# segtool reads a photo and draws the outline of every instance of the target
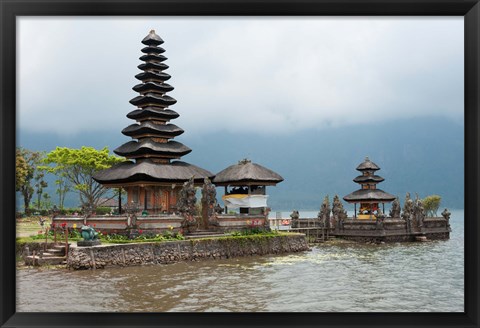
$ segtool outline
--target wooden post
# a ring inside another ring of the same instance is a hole
[[[144,210],[147,211],[147,187],[144,187]]]
[[[354,219],[356,219],[356,203],[354,203]]]
[[[65,230],[65,255],[67,258],[68,252],[68,228],[66,225]]]
[[[49,229],[47,226],[45,232],[45,238],[46,236],[44,247],[44,251],[46,251],[46,249],[48,241],[48,235]]]
[[[157,214],[158,210],[157,205],[157,191],[158,189],[155,185],[153,188],[153,213],[156,214]]]
[[[247,185],[247,188],[248,196],[252,195],[251,194],[251,186],[249,185]],[[248,214],[251,214],[251,209],[249,206],[248,210]]]
[[[121,187],[119,188],[118,189],[118,194],[119,192],[118,199],[118,212],[119,212],[118,214],[120,215],[122,211],[121,197],[121,193],[122,189]]]
[[[56,244],[57,243],[56,228],[57,227],[53,227],[54,235],[54,243]]]
[[[225,207],[225,214],[228,214],[228,210],[226,204]],[[225,188],[224,194],[227,195],[227,186],[225,186],[225,187],[224,190]]]

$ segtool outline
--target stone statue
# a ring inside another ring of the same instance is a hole
[[[293,210],[290,216],[292,220],[291,219],[291,224],[292,228],[296,228],[299,227],[299,212],[297,210]]]
[[[216,191],[215,187],[208,177],[205,177],[202,189],[202,200],[201,198],[202,206],[202,213],[203,217],[207,219],[209,225],[214,225],[214,226],[218,225],[218,221],[216,217],[216,213],[215,205],[217,205],[216,195]]]
[[[83,240],[81,240],[77,241],[77,246],[81,247],[92,246],[100,245],[101,243],[100,238],[99,240],[98,232],[95,231],[93,227],[87,225],[83,225],[81,229],[81,234],[83,238]]]
[[[215,213],[218,214],[222,214],[224,210],[224,208],[223,208],[217,203],[214,208]]]
[[[337,223],[337,226],[338,230],[343,230],[344,226],[344,222],[346,218],[346,214],[340,213]]]
[[[182,188],[179,194],[179,199],[177,205],[178,210],[185,219],[183,223],[184,226],[196,226],[197,225],[195,214],[196,216],[196,191],[194,185],[194,179],[192,176],[188,181],[184,183]]]
[[[411,216],[413,212],[413,205],[414,205],[409,193],[407,192],[404,205],[403,212],[401,215],[401,217],[405,220]]]
[[[411,223],[413,216],[413,205],[414,205],[409,193],[407,191],[404,205],[403,212],[401,216],[406,222],[406,226],[407,232],[410,232],[412,227]]]
[[[440,214],[443,216],[447,223],[447,227],[450,227],[450,223],[449,222],[451,214],[446,207],[443,212]]]
[[[290,213],[290,217],[293,219],[291,220],[298,220],[299,218],[299,212],[297,210],[293,210],[291,214]]]
[[[330,227],[330,209],[329,198],[327,194],[324,199],[317,217],[320,221],[322,226],[328,228]]]
[[[337,226],[338,228],[338,224],[339,220],[343,220],[346,219],[347,215],[346,211],[344,209],[343,204],[342,204],[338,195],[335,195],[333,201],[332,207],[333,221],[333,226]]]
[[[91,226],[85,225],[81,227],[81,234],[84,240],[87,241],[92,241],[98,239],[98,232],[95,231]]]
[[[389,213],[390,217],[395,218],[400,218],[401,209],[400,207],[400,203],[398,197],[396,197],[392,204],[392,207]]]
[[[417,194],[416,195],[416,199],[413,208],[413,214],[415,218],[417,226],[420,228],[424,227],[423,226],[424,219],[426,215],[425,212],[423,205]]]
[[[127,215],[127,225],[132,227],[136,227],[136,214],[139,210],[139,207],[137,202],[131,201],[132,202],[126,204],[124,208],[124,210]]]
[[[380,208],[377,210],[376,221],[376,229],[380,230],[384,229],[384,221],[386,216],[382,211]]]

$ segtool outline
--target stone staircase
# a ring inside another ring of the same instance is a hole
[[[196,232],[192,232],[185,235],[185,239],[192,239],[205,238],[214,237],[227,236],[231,234],[221,232],[204,230],[197,230]]]
[[[65,245],[56,245],[44,251],[42,250],[37,252],[30,255],[25,256],[25,265],[39,266],[44,265],[57,265],[66,264]]]

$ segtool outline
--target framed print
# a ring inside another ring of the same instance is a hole
[[[2,2],[2,112],[2,142],[1,301],[1,327],[30,326],[272,326],[427,326],[478,327],[478,187],[479,65],[480,9],[478,1],[361,2],[215,2],[165,1],[89,3],[85,1],[33,2]],[[37,169],[21,181],[19,172],[38,154]],[[32,247],[35,239],[62,242]],[[96,164],[95,173],[77,171]],[[51,261],[63,251],[59,267]],[[76,167],[63,159],[76,157]]]

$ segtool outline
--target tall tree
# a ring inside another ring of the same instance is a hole
[[[20,191],[21,187],[25,184],[28,173],[28,166],[26,161],[22,153],[20,148],[16,148],[16,176],[15,185],[16,191]]]
[[[50,165],[43,167],[46,171],[62,177],[72,185],[74,189],[78,191],[80,199],[81,205],[96,208],[101,197],[107,193],[108,189],[99,184],[93,179],[93,175],[99,171],[108,168],[117,163],[124,161],[124,159],[116,156],[110,155],[107,146],[101,150],[84,146],[79,149],[73,149],[65,147],[58,147],[47,154],[44,163]]]
[[[30,214],[30,203],[33,196],[35,192],[34,186],[32,186],[32,181],[39,173],[39,165],[42,163],[43,153],[28,150],[21,147],[17,147],[16,152],[16,191],[18,191],[22,194],[24,201],[24,207],[26,215]]]
[[[422,200],[422,204],[425,210],[427,216],[437,216],[437,212],[440,206],[441,200],[441,196],[437,195],[431,195],[426,197]]]
[[[48,187],[48,183],[44,180],[44,173],[42,172],[37,172],[37,173],[34,178],[35,182],[35,191],[37,194],[37,209],[40,210],[41,208],[41,200],[44,189],[44,188]]]
[[[58,175],[57,173],[58,178],[55,182],[57,188],[56,192],[59,196],[59,201],[58,206],[59,204],[59,209],[63,210],[64,206],[64,203],[66,195],[70,190],[70,184],[66,179],[64,175],[64,174],[59,172]]]

